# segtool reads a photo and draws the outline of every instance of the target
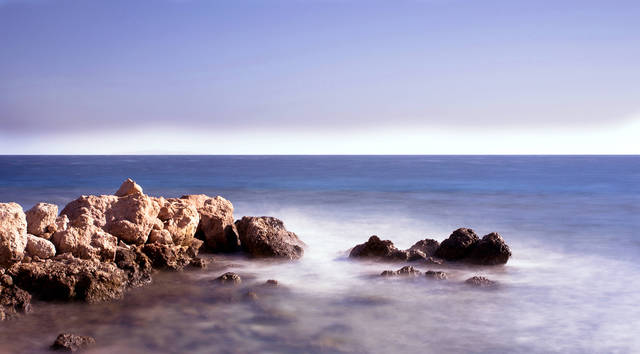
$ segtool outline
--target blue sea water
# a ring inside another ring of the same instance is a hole
[[[154,286],[129,294],[122,303],[100,307],[39,304],[34,313],[10,324],[1,324],[0,344],[14,343],[19,351],[48,341],[37,324],[67,311],[75,315],[72,326],[102,337],[96,350],[223,352],[566,352],[640,352],[640,309],[636,306],[640,299],[640,156],[0,156],[0,202],[17,201],[26,209],[41,201],[63,205],[83,194],[112,194],[124,179],[131,176],[148,194],[169,197],[195,193],[221,195],[234,203],[236,219],[244,215],[277,215],[309,245],[302,261],[294,264],[264,264],[222,256],[219,262],[233,262],[251,278],[278,278],[291,292],[268,303],[279,315],[266,321],[242,304],[213,305],[200,295],[187,294],[175,307],[139,306],[135,311],[143,320],[96,321],[90,313],[132,311],[130,302],[178,287],[205,291],[208,277],[218,276],[216,267],[201,274],[161,275]],[[375,276],[390,265],[347,261],[344,252],[374,233],[404,248],[425,237],[443,240],[456,227],[472,227],[480,236],[497,230],[510,245],[514,256],[505,267],[452,267],[450,281],[437,284],[421,281],[381,280]],[[480,291],[460,285],[467,276],[482,274],[499,281],[502,287],[493,291]],[[184,309],[197,306],[212,317],[202,318]],[[181,336],[158,346],[159,337],[172,337]],[[67,324],[56,322],[55,328],[62,330]]]

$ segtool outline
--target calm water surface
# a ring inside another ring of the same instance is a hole
[[[135,179],[148,194],[170,197],[191,193],[219,194],[234,202],[236,219],[244,215],[276,215],[309,246],[302,261],[294,263],[248,261],[242,257],[207,255],[216,259],[207,270],[157,274],[151,286],[130,291],[121,302],[95,305],[34,303],[34,312],[15,321],[0,323],[0,352],[44,352],[59,332],[74,331],[95,336],[98,343],[90,352],[246,353],[251,352],[374,352],[581,353],[640,352],[640,260],[640,156],[473,156],[229,156],[72,156],[30,157],[0,156],[0,202],[15,201],[27,209],[41,200],[62,206],[82,194],[112,194],[126,176]],[[465,225],[481,235],[497,230],[510,245],[514,256],[505,267],[421,266],[421,270],[440,269],[450,273],[450,281],[438,282],[422,279],[383,279],[376,276],[383,270],[402,266],[347,261],[345,251],[376,233],[404,248],[425,237],[445,239],[452,230]],[[469,288],[460,283],[471,275],[485,275],[500,282],[499,289],[488,291]],[[244,277],[242,286],[233,290],[215,285],[211,280],[230,269]],[[277,279],[282,286],[274,289],[259,287],[266,279]],[[251,302],[243,296],[249,289],[258,293],[259,299]]]

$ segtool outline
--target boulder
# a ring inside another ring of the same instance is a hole
[[[141,246],[128,246],[118,246],[116,251],[115,262],[116,266],[124,271],[128,277],[127,285],[131,287],[139,287],[151,282],[152,264],[147,255],[142,251]]]
[[[494,232],[484,236],[477,244],[469,256],[469,260],[471,263],[483,265],[493,265],[506,264],[511,255],[511,252],[508,245],[507,245],[502,237],[497,233]]]
[[[417,242],[406,251],[411,252],[416,252],[414,251],[422,252],[425,256],[424,258],[430,257],[434,255],[439,246],[439,242],[433,239],[425,239]]]
[[[161,244],[172,245],[174,244],[173,239],[169,231],[165,229],[160,230],[154,229],[150,232],[150,234],[148,239],[148,243],[157,243]]]
[[[83,226],[90,223],[108,233],[129,244],[142,244],[146,242],[150,232],[157,222],[157,217],[160,210],[160,206],[155,199],[142,194],[135,193],[120,197],[107,195],[97,196],[83,196],[71,202],[62,210],[61,215],[67,215],[70,221],[71,226]]]
[[[422,275],[420,271],[411,266],[405,266],[396,271],[386,270],[381,273],[381,276],[386,276],[384,277],[400,275],[401,276],[417,276]]]
[[[384,270],[380,275],[384,277],[388,277],[397,275],[397,272],[392,270]]]
[[[427,270],[429,271],[425,272],[425,276],[428,278],[438,280],[446,280],[448,277],[446,273],[442,271],[437,271]]]
[[[94,303],[108,301],[121,298],[127,283],[127,275],[113,263],[97,262],[75,258],[69,254],[65,254],[44,261],[27,263],[16,263],[8,271],[16,285],[43,300],[53,301],[58,300],[67,301],[76,300]]]
[[[435,256],[448,261],[452,261],[461,260],[469,256],[480,239],[478,237],[472,229],[466,228],[459,228],[452,233],[447,239],[443,241],[435,252]]]
[[[20,313],[26,313],[31,311],[31,295],[27,292],[14,285],[11,276],[4,274],[0,278],[0,321],[13,318]]]
[[[200,217],[200,221],[198,227],[198,233],[202,234],[208,247],[213,251],[218,252],[233,252],[239,250],[240,246],[240,239],[234,222],[233,211],[233,206],[231,202],[222,197],[218,196],[214,198],[200,194],[202,195],[187,195],[180,197],[196,207]]]
[[[407,251],[398,250],[390,240],[381,240],[377,235],[373,235],[365,243],[355,246],[351,251],[349,255],[350,258],[368,258],[389,261],[406,261],[408,257]]]
[[[153,268],[169,270],[181,270],[186,266],[190,264],[194,257],[190,254],[191,250],[188,247],[162,244],[156,243],[149,243],[142,246],[141,250],[149,259]]]
[[[22,260],[27,243],[27,224],[26,217],[21,206],[16,203],[0,203],[0,267],[7,267],[16,262]]]
[[[236,226],[239,232],[241,244],[244,251],[251,257],[269,257],[295,259],[301,258],[304,252],[303,247],[306,245],[300,240],[296,234],[287,230],[282,221],[274,217],[248,217],[246,216],[236,222]]]
[[[122,197],[133,194],[138,194],[142,195],[143,194],[143,190],[141,186],[140,186],[130,178],[129,178],[123,182],[117,191],[116,190],[115,196]]]
[[[495,287],[497,284],[496,282],[489,279],[483,276],[473,276],[465,281],[466,284],[476,287],[487,288],[491,287]]]
[[[222,284],[231,285],[238,284],[242,283],[241,278],[238,274],[232,272],[228,272],[215,279],[218,282]]]
[[[95,338],[88,336],[81,336],[73,334],[68,333],[64,333],[57,336],[55,341],[51,346],[51,350],[62,351],[69,351],[73,352],[78,351],[96,343]]]
[[[53,243],[48,240],[31,234],[27,234],[27,244],[25,250],[27,255],[31,257],[37,257],[41,259],[45,259],[53,257],[56,255],[56,249]]]
[[[54,204],[42,203],[38,203],[25,213],[27,222],[27,233],[39,236],[48,232],[49,232],[49,226],[55,225],[58,214],[58,206]]]
[[[104,231],[93,223],[92,220],[81,216],[75,220],[75,226],[68,227],[66,230],[60,230],[53,234],[51,239],[58,253],[70,253],[77,257],[85,259],[94,259],[102,261],[113,261],[115,256],[116,248],[118,241],[116,237]],[[80,220],[86,221],[82,224]]]
[[[163,222],[163,230],[167,231],[171,237],[172,243],[179,245],[190,245],[198,228],[200,221],[200,215],[195,205],[187,200],[174,198],[170,198],[162,201],[161,208],[157,217]]]

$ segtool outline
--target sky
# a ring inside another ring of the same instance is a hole
[[[640,1],[561,1],[423,0],[407,1],[293,0],[227,1],[201,0],[0,0],[0,154],[639,154],[640,147]]]

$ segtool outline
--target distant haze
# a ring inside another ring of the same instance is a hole
[[[78,153],[311,154],[379,154],[640,153],[640,1],[465,1],[443,0],[402,1],[296,0],[287,1],[127,0],[0,0],[0,154]]]

